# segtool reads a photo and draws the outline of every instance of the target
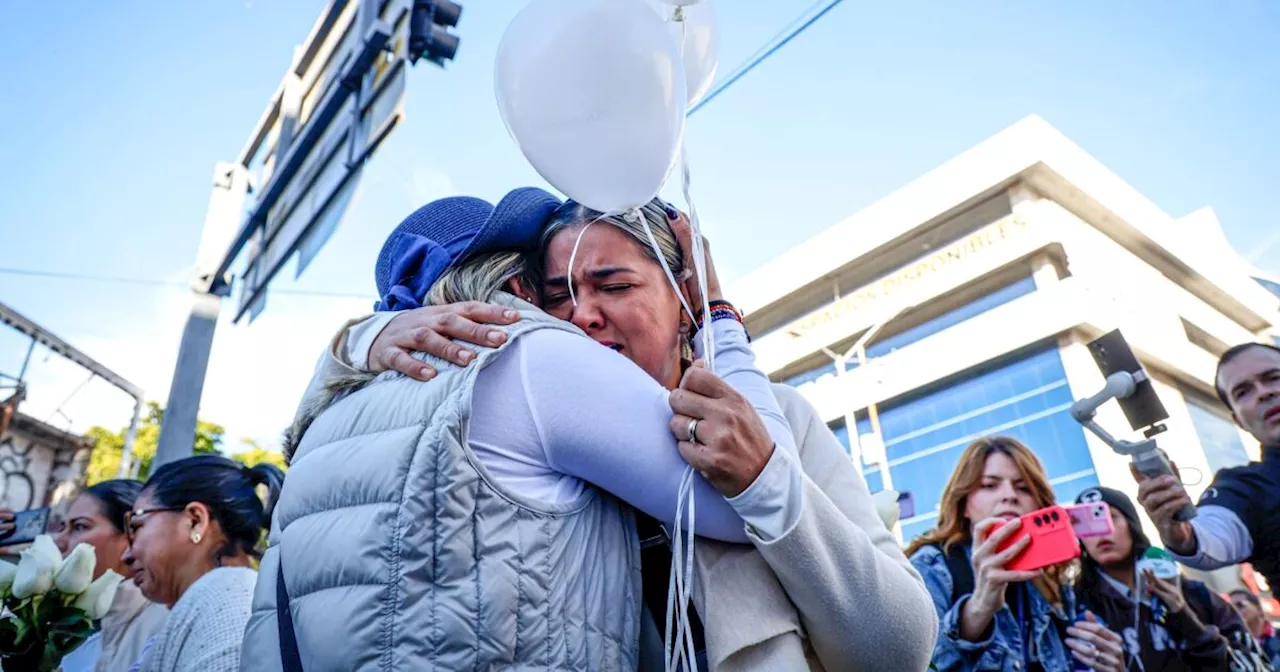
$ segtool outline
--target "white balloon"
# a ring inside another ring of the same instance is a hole
[[[716,17],[712,4],[709,0],[678,8],[661,4],[656,7],[666,21],[673,37],[681,48],[688,92],[687,107],[691,108],[699,102],[711,88],[718,68],[719,38]],[[677,10],[682,16],[682,20],[673,20]]]
[[[514,18],[500,42],[495,71],[495,90],[505,125],[530,163],[550,184],[579,203],[600,211],[614,212],[644,205],[657,194],[675,164],[683,132],[688,89],[676,45],[661,19],[641,0],[533,0]]]

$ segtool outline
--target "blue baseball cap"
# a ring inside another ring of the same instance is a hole
[[[462,196],[439,199],[423,206],[403,220],[384,242],[376,263],[375,280],[381,300],[374,306],[377,311],[395,311],[420,307],[422,299],[435,281],[451,266],[477,254],[509,249],[531,249],[551,215],[562,204],[558,198],[536,187],[522,187],[509,192],[494,206],[479,198]]]

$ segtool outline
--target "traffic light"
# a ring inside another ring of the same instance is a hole
[[[459,4],[450,0],[414,0],[409,27],[410,34],[408,48],[408,55],[411,63],[416,64],[419,58],[424,58],[442,67],[446,60],[451,60],[455,57],[459,44],[459,38],[447,30],[451,27],[456,27],[462,8]]]

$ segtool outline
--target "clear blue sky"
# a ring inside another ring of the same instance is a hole
[[[1039,114],[1174,216],[1211,204],[1237,249],[1265,270],[1280,274],[1280,229],[1273,204],[1280,180],[1280,5],[1269,0],[1104,2],[937,2],[845,3],[690,120],[688,132],[698,200],[725,276],[738,276],[1031,113]],[[315,0],[198,3],[5,3],[0,9],[0,59],[6,95],[0,110],[0,267],[182,281],[194,258],[215,160],[235,157],[324,2]],[[444,71],[423,64],[410,73],[406,123],[373,162],[358,201],[325,251],[302,279],[279,286],[372,294],[371,262],[383,237],[401,216],[428,199],[459,192],[494,199],[513,186],[540,182],[506,135],[493,102],[491,70],[500,33],[522,2],[464,2],[459,58]],[[231,443],[246,434],[270,443],[286,422],[316,354],[342,318],[368,308],[367,302],[276,295],[258,324],[220,327],[203,414],[228,425]],[[182,290],[0,275],[0,299],[50,328],[164,399],[187,303]],[[723,70],[729,70],[790,21],[807,3],[720,0]],[[32,385],[32,407],[49,412],[79,383],[79,375],[40,360]],[[76,423],[124,423],[123,411],[101,390],[87,391],[63,409]],[[0,333],[0,371],[14,373],[23,355],[19,340]]]

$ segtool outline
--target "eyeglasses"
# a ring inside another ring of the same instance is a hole
[[[136,531],[134,524],[138,517],[157,512],[175,512],[184,510],[185,507],[159,507],[149,509],[129,511],[125,513],[124,519],[126,538],[130,545],[133,543]]]

